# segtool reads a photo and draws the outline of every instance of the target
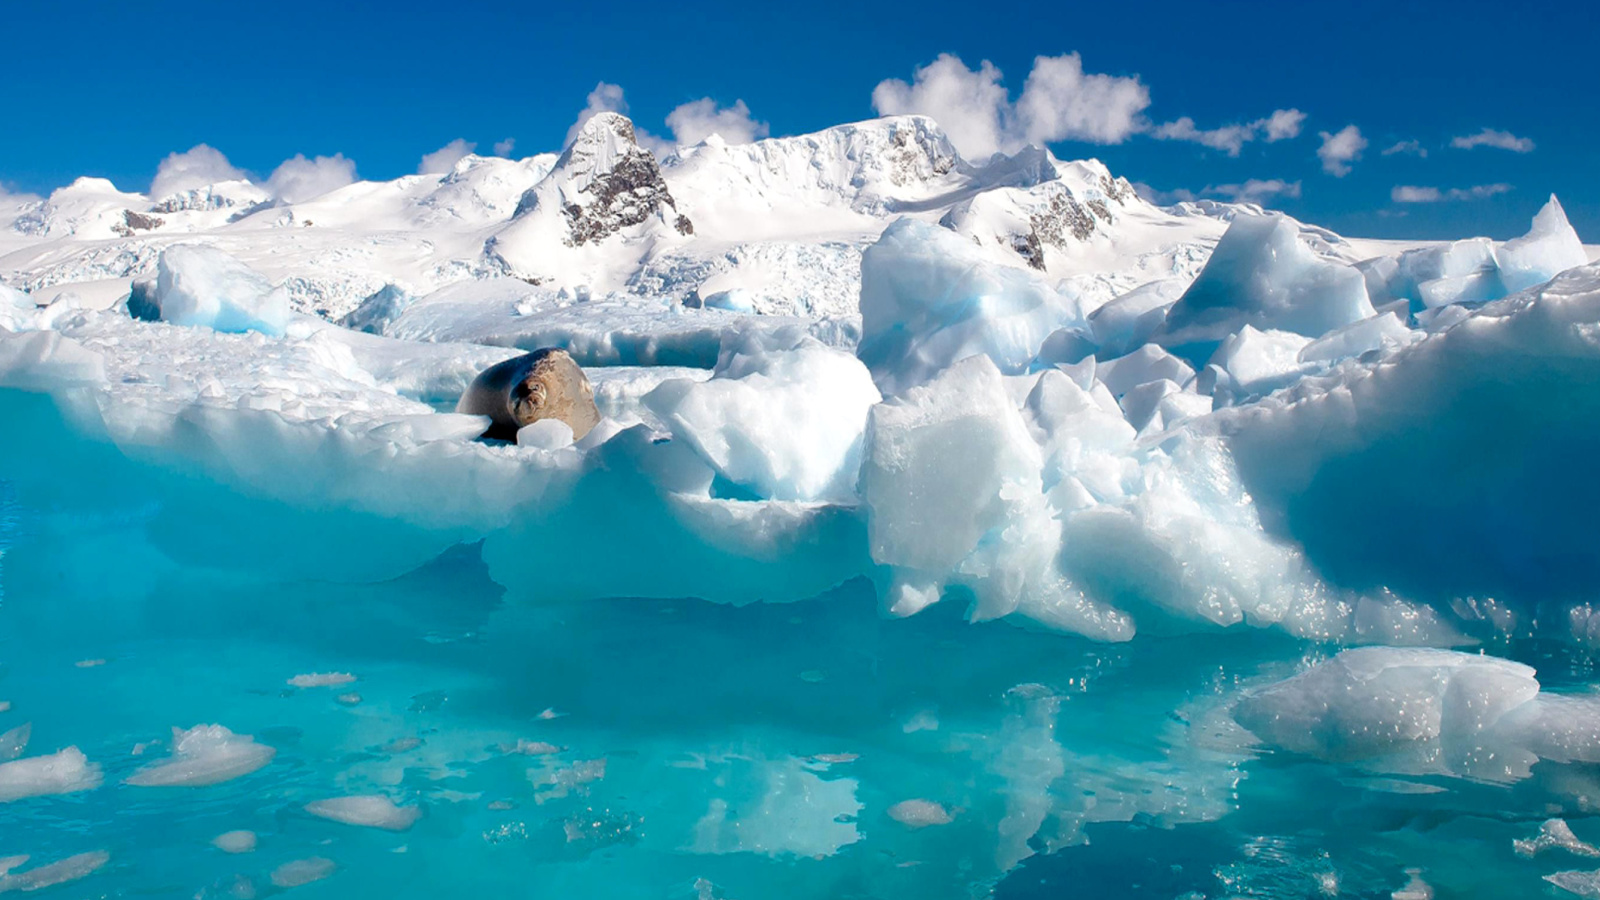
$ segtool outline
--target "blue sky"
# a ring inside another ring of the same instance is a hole
[[[874,88],[887,79],[905,80],[910,98],[917,70],[950,53],[976,73],[986,59],[1002,72],[1009,105],[1019,100],[1036,57],[1078,53],[1084,72],[1125,88],[1134,76],[1149,96],[1129,134],[1083,127],[1016,129],[1010,140],[1066,132],[1052,147],[1063,157],[1098,156],[1117,173],[1172,195],[1274,180],[1297,187],[1268,203],[1353,236],[1517,235],[1550,191],[1559,194],[1582,238],[1600,243],[1600,110],[1591,94],[1590,42],[1599,13],[1580,3],[1541,4],[1524,13],[1502,3],[1343,4],[1066,2],[1035,8],[944,3],[668,4],[615,0],[607,4],[427,3],[206,3],[153,1],[144,3],[37,3],[6,10],[5,66],[0,74],[0,182],[11,190],[44,193],[82,174],[105,175],[126,189],[146,189],[163,156],[204,141],[241,168],[264,176],[288,156],[345,154],[368,179],[416,172],[420,156],[460,137],[482,151],[512,137],[518,154],[558,148],[597,82],[617,84],[640,127],[666,136],[670,111],[704,97],[726,107],[739,100],[777,136],[874,116]],[[1298,135],[1268,142],[1260,128],[1238,153],[1151,135],[1187,116],[1201,132],[1260,121],[1279,110],[1301,111]],[[1336,134],[1354,124],[1367,145],[1341,178],[1329,173],[1318,155],[1323,133]],[[1500,132],[1497,146],[1452,147],[1453,138]],[[1035,99],[1082,105],[1069,91]],[[1427,153],[1381,151],[1410,140]],[[1430,202],[1395,203],[1396,187],[1419,188],[1401,193]]]

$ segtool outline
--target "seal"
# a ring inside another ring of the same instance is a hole
[[[465,414],[489,416],[493,423],[482,437],[514,441],[519,428],[544,419],[559,419],[571,427],[574,440],[582,439],[600,420],[591,386],[582,369],[566,351],[556,348],[544,348],[497,364],[480,373],[458,401],[456,412]]]

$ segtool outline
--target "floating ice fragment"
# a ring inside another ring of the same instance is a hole
[[[323,880],[331,875],[337,867],[333,861],[320,857],[311,857],[286,863],[273,870],[270,877],[271,883],[277,887],[287,889]]]
[[[564,748],[553,744],[541,741],[530,741],[526,739],[519,739],[513,744],[500,744],[501,753],[523,755],[547,755],[561,752]]]
[[[128,785],[148,787],[185,786],[195,787],[212,785],[235,779],[259,770],[270,762],[276,753],[275,748],[257,743],[250,735],[236,735],[223,725],[196,725],[188,731],[173,728],[172,756],[168,761],[143,768],[125,781]]]
[[[26,758],[0,764],[0,803],[29,797],[72,793],[97,788],[103,781],[100,765],[89,762],[77,747],[72,746],[51,755]]]
[[[528,780],[535,786],[535,802],[541,804],[550,800],[563,798],[593,782],[601,780],[605,777],[607,760],[601,758],[576,761],[568,765],[556,765],[527,771]]]
[[[24,753],[31,736],[32,723],[25,723],[0,734],[0,764],[17,759]]]
[[[257,836],[254,832],[247,830],[236,830],[220,834],[211,841],[212,845],[222,851],[231,854],[241,854],[253,852],[257,846]]]
[[[314,801],[304,808],[310,814],[344,824],[376,828],[393,831],[404,831],[410,828],[421,815],[421,809],[416,806],[399,807],[384,795],[355,795]]]
[[[951,813],[941,804],[923,799],[908,799],[895,804],[887,809],[887,815],[895,821],[912,829],[919,829],[931,826],[949,824],[953,819]]]
[[[30,892],[75,881],[87,877],[104,866],[110,859],[109,853],[102,850],[78,854],[47,865],[41,866],[23,872],[0,874],[0,894],[15,890]]]
[[[82,669],[102,666],[106,664],[107,660],[102,658],[88,659],[78,661],[74,663],[75,667]]]
[[[1600,897],[1600,870],[1592,871],[1569,870],[1558,872],[1544,876],[1544,880],[1566,891],[1581,897],[1596,900]]]
[[[351,693],[340,694],[335,700],[342,705],[350,706],[359,705],[362,701],[362,696],[358,693]]]
[[[1538,835],[1530,839],[1517,839],[1513,841],[1513,848],[1517,855],[1531,858],[1548,849],[1556,848],[1566,850],[1576,855],[1593,858],[1600,857],[1600,848],[1577,838],[1566,821],[1559,818],[1551,818],[1542,823]]]
[[[356,676],[349,673],[308,673],[294,676],[287,681],[289,685],[300,688],[323,687],[328,687],[344,685],[356,681]]]

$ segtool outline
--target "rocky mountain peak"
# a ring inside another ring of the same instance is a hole
[[[586,122],[571,145],[564,152],[549,175],[525,194],[516,215],[535,214],[555,208],[567,223],[566,245],[575,247],[600,241],[621,230],[657,218],[684,236],[693,232],[692,222],[679,212],[654,155],[637,143],[633,123],[626,116],[603,111]]]

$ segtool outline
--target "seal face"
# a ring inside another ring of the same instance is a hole
[[[572,429],[574,440],[582,439],[600,419],[591,387],[581,368],[566,351],[556,348],[545,348],[497,364],[479,374],[458,402],[457,413],[489,416],[493,422],[484,437],[515,441],[517,429],[537,421],[553,418],[563,421]]]

